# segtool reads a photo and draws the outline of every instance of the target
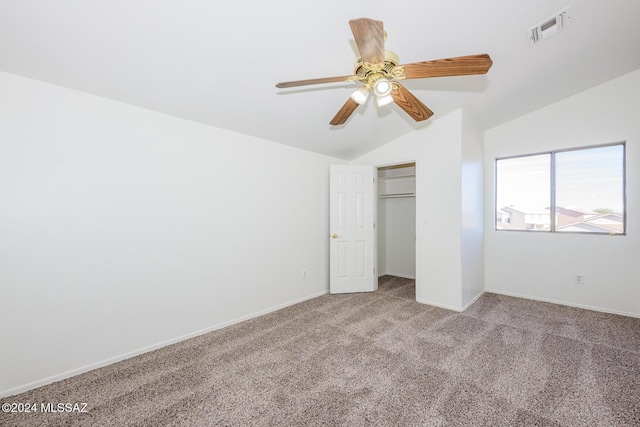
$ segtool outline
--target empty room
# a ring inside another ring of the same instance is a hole
[[[104,425],[353,426],[533,426],[640,426],[640,106],[640,2],[630,0],[513,2],[508,0],[300,2],[285,0],[217,3],[201,0],[161,1],[0,0],[0,369],[0,426]]]

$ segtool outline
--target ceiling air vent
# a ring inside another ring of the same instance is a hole
[[[527,30],[530,46],[534,45],[551,36],[556,34],[564,29],[568,26],[568,22],[570,18],[568,11],[570,7],[570,5],[553,16],[546,19],[537,25]]]

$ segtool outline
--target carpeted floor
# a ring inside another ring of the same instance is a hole
[[[412,280],[382,277],[379,292],[366,294],[327,295],[103,368],[8,398],[0,402],[87,402],[87,413],[0,413],[0,424],[13,426],[60,425],[126,426],[131,425],[324,426],[640,426],[640,319],[630,318],[485,293],[468,311],[460,314],[415,302],[415,287]]]

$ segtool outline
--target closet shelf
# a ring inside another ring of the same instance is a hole
[[[411,192],[413,193],[397,193],[383,194],[379,194],[378,198],[392,198],[411,197],[415,197],[415,193]]]
[[[381,180],[390,180],[394,179],[411,178],[415,178],[416,175],[414,174],[402,174],[404,175],[390,176],[379,176],[378,178]]]

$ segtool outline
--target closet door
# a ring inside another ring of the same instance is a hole
[[[374,233],[374,208],[376,204],[374,198],[375,194],[374,183],[374,167],[370,166],[338,165],[331,165],[330,172],[330,293],[371,292],[377,289],[377,276],[374,269],[375,238]]]

